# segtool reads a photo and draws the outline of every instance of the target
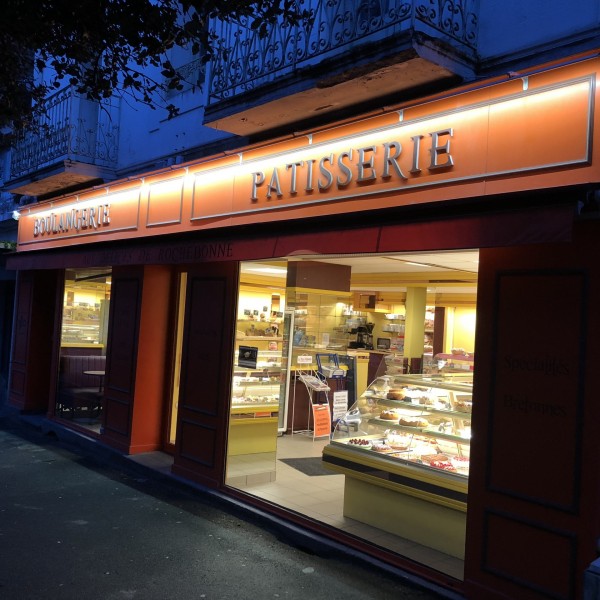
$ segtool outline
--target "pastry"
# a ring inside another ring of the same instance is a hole
[[[404,400],[405,398],[405,394],[403,390],[401,389],[392,389],[388,391],[387,396],[388,399],[397,400]]]
[[[472,412],[472,402],[468,401],[456,401],[454,407],[456,411],[470,413]]]
[[[418,404],[422,405],[433,406],[435,402],[435,399],[429,395],[421,395],[416,399]]]
[[[390,410],[385,410],[380,413],[380,417],[378,418],[385,420],[397,420],[398,418],[398,412],[392,409]]]
[[[423,428],[427,427],[429,424],[427,420],[419,417],[414,418],[404,417],[399,417],[399,424],[405,426]]]
[[[395,450],[404,450],[408,449],[411,444],[411,437],[400,434],[395,431],[389,431],[389,429],[386,433],[386,443]]]
[[[420,456],[421,461],[429,464],[433,462],[434,461],[449,461],[448,456],[438,453],[434,453],[436,454],[424,454]]]
[[[450,461],[454,467],[458,470],[467,471],[468,473],[470,462],[469,458],[462,456],[452,456]]]
[[[392,452],[394,451],[392,447],[385,443],[379,442],[375,443],[373,443],[371,449],[376,452],[381,453],[387,453]]]
[[[431,465],[430,466],[444,470],[449,471],[456,471],[456,469],[447,459],[445,460],[440,459],[436,459],[428,463]]]
[[[351,445],[362,447],[367,449],[371,447],[371,441],[363,438],[351,438],[353,439],[349,439],[347,443]]]

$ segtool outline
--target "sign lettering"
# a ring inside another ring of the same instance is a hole
[[[312,158],[275,166],[270,173],[263,171],[256,171],[251,174],[251,184],[250,199],[254,204],[258,201],[293,197],[298,191],[298,185],[303,185],[304,192],[324,192],[332,188],[345,189],[353,183],[360,184],[382,180],[396,179],[408,182],[422,172],[420,157],[423,135],[411,136],[407,145],[409,150],[405,153],[401,142],[396,140],[385,142],[380,144],[344,150],[336,154],[330,153],[319,158]],[[454,159],[451,153],[451,139],[454,135],[453,127],[429,133],[429,163],[426,170],[433,172],[445,169],[453,169]]]
[[[72,231],[78,232],[90,229],[97,230],[110,224],[110,204],[101,204],[97,206],[91,206],[84,208],[73,208],[64,212],[52,212],[48,215],[41,217],[35,218],[33,222],[33,235],[35,238],[47,235],[66,233]]]

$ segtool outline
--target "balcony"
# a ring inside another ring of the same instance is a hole
[[[208,102],[205,112],[205,125],[241,135],[253,136],[275,130],[315,123],[320,119],[344,116],[447,88],[473,76],[478,28],[478,0],[306,0],[313,8],[313,22],[302,26],[283,25],[271,29],[267,37],[262,38],[252,29],[252,21],[217,24],[218,49],[208,77]]]
[[[65,88],[48,98],[45,111],[33,131],[25,134],[17,141],[11,150],[10,161],[10,175],[3,188],[11,193],[39,197],[66,192],[89,184],[113,179],[117,161],[119,118],[118,100],[114,98],[98,103],[80,97],[70,88]]]

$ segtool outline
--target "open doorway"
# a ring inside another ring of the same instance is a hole
[[[369,387],[386,376],[426,376],[439,369],[441,357],[446,356],[448,365],[458,365],[468,390],[473,373],[478,263],[478,250],[454,252],[436,252],[370,256],[307,256],[307,262],[341,266],[349,276],[347,290],[325,290],[290,284],[287,260],[242,264],[241,270],[227,468],[227,485],[428,564],[459,579],[462,575],[463,559],[403,538],[384,526],[375,526],[344,515],[345,475],[327,468],[321,457],[334,438],[341,418],[332,400],[338,390],[346,392],[345,413],[358,410],[370,396]],[[462,472],[449,475],[464,480],[465,490],[468,477],[469,414],[460,414],[460,429],[451,418],[456,408],[440,390],[426,393],[436,404],[431,421],[439,429],[436,439],[456,437],[467,450],[455,453],[464,457]],[[309,390],[300,374],[319,375],[317,355],[336,356],[345,376],[341,383],[329,377],[326,391]],[[331,424],[325,435],[316,435],[313,404],[328,404]],[[418,459],[407,468],[423,467],[426,478],[432,471],[432,466],[421,461],[427,446],[422,442]],[[293,313],[292,332],[284,336],[282,324],[286,308]],[[406,430],[397,419],[384,428],[401,438]],[[285,409],[287,416],[283,431],[275,427],[280,410]],[[366,437],[376,437],[374,430],[360,437],[357,429],[338,439]],[[270,299],[276,292],[281,310],[271,311]],[[385,407],[380,406],[376,415],[368,413],[377,422]],[[463,394],[462,401],[470,408],[471,395]],[[381,460],[364,453],[364,462]],[[422,387],[405,385],[418,395]],[[461,395],[452,391],[452,402]],[[364,410],[360,418],[366,423]]]

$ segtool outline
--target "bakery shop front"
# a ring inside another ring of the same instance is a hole
[[[600,268],[598,264],[598,121],[595,110],[598,58],[579,57],[566,66],[554,65],[511,79],[492,81],[373,116],[164,170],[27,207],[21,213],[17,251],[7,264],[19,272],[8,402],[20,412],[43,412],[54,427],[75,429],[124,454],[163,452],[172,456],[172,472],[411,572],[453,595],[471,598],[580,598],[585,570],[596,556],[599,531],[600,413],[596,372]]]

